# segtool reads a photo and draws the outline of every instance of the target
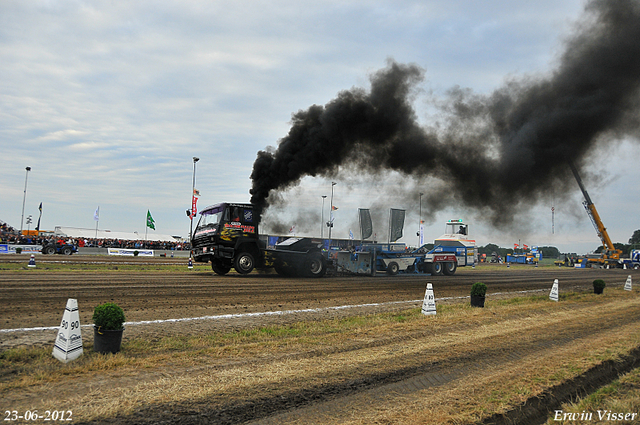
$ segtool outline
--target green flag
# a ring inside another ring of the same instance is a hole
[[[147,216],[147,227],[151,228],[151,229],[155,230],[155,222],[151,215],[149,210],[148,209]]]

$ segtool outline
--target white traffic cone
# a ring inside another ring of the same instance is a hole
[[[435,298],[431,282],[429,284],[428,282],[421,312],[425,315],[436,315],[436,309]]]
[[[188,263],[188,267],[189,269],[193,269],[193,265],[192,258],[189,258]]]
[[[52,354],[56,358],[62,362],[66,363],[79,357],[83,352],[81,331],[79,317],[78,304],[76,299],[68,299],[63,317],[55,343]]]
[[[35,268],[36,266],[35,260],[35,256],[32,254],[31,253],[30,259],[28,265],[28,267]]]
[[[629,291],[633,290],[632,289],[632,278],[629,274],[625,284],[624,289],[624,290]]]
[[[559,284],[558,279],[555,279],[549,296],[550,300],[558,302],[559,298]]]

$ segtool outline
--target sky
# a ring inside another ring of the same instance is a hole
[[[370,87],[370,76],[392,61],[423,67],[425,76],[412,100],[419,122],[428,127],[438,119],[432,102],[457,87],[488,95],[511,79],[533,78],[551,74],[586,4],[578,0],[523,2],[489,0],[415,1],[180,1],[151,2],[3,0],[0,4],[0,140],[3,166],[0,175],[0,220],[16,228],[34,229],[42,202],[41,230],[53,230],[55,226],[95,228],[94,213],[99,206],[99,229],[144,233],[148,209],[154,218],[157,233],[188,237],[190,222],[184,211],[190,207],[195,158],[195,187],[200,191],[199,208],[223,201],[249,202],[252,168],[258,151],[277,146],[291,127],[292,114],[316,104],[324,106],[344,90]],[[328,217],[333,185],[334,223],[332,237],[348,238],[350,230],[358,237],[357,208],[379,208],[373,228],[379,240],[386,237],[388,207],[407,209],[403,242],[415,246],[420,215],[417,200],[399,199],[397,188],[409,184],[400,174],[368,176],[352,169],[349,181],[310,176],[281,194],[285,207],[267,209],[262,223],[267,230],[271,221],[295,226],[299,236],[319,236]],[[525,225],[489,225],[479,211],[453,207],[439,212],[425,223],[426,241],[442,235],[446,219],[459,218],[468,222],[479,247],[491,243],[510,248],[515,243],[558,247],[561,252],[589,253],[601,244],[581,203],[581,194],[575,181],[568,179],[565,195],[546,203],[529,205]],[[638,211],[640,146],[635,139],[622,138],[591,153],[586,168],[587,189],[614,242],[626,243],[640,224]],[[30,214],[34,223],[25,224]]]

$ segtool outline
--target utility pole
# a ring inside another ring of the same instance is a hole
[[[31,169],[32,168],[27,166],[26,169],[25,183],[23,197],[22,214],[21,219],[20,232],[20,236],[22,236],[23,229],[24,215],[25,204],[26,198],[27,184],[28,174]]]
[[[333,202],[334,190],[334,186],[338,183],[332,182],[332,185],[331,190],[332,188],[331,197],[331,201],[330,220],[328,225],[329,227],[329,239],[331,240],[332,231],[333,225]]]
[[[321,219],[321,237],[323,240],[323,230],[325,225],[324,222],[324,202],[327,195],[322,195],[322,200]]]
[[[192,242],[193,224],[194,210],[193,212],[194,207],[195,185],[196,164],[199,160],[199,158],[195,157],[193,157],[193,168],[192,189],[192,193],[191,191],[192,199],[192,204],[190,218],[190,223],[189,242],[191,248],[192,246]]]

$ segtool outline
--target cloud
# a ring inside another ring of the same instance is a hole
[[[184,216],[191,190],[192,156],[198,156],[197,185],[203,194],[201,202],[248,201],[251,169],[258,150],[275,143],[289,132],[291,115],[314,104],[324,105],[344,89],[367,86],[369,74],[382,67],[389,56],[401,63],[414,63],[426,69],[425,79],[414,105],[420,122],[431,120],[429,95],[441,96],[454,85],[473,88],[475,93],[490,93],[510,75],[545,73],[558,58],[558,46],[583,6],[581,1],[505,4],[495,1],[387,1],[327,2],[289,1],[261,3],[243,1],[189,2],[16,1],[0,1],[0,149],[9,161],[0,178],[0,219],[19,225],[25,166],[31,166],[26,209],[45,201],[45,217],[51,225],[93,226],[92,214],[98,204],[107,202],[101,224],[122,231],[141,230],[139,216],[151,205],[158,224],[184,235],[188,226]],[[110,224],[109,211],[120,211]],[[323,180],[304,184],[323,186]]]

